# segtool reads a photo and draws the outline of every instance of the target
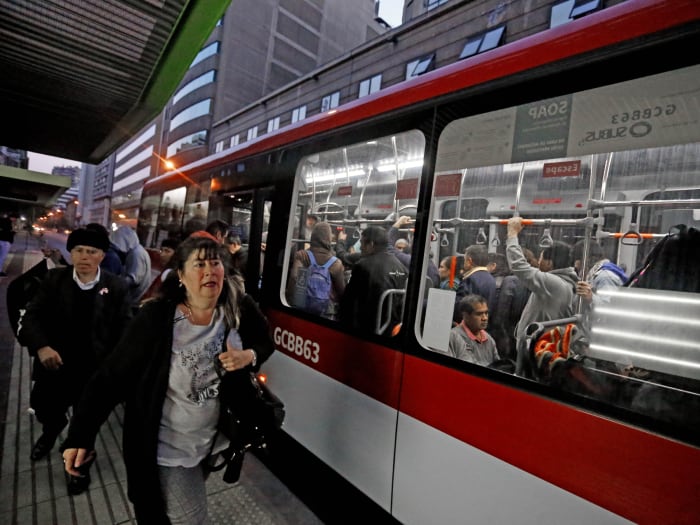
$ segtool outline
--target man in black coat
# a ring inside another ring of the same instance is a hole
[[[377,322],[383,323],[389,318],[389,326],[381,333],[388,334],[400,322],[403,303],[403,297],[394,295],[391,312],[385,310],[387,303],[380,304],[380,299],[383,292],[390,289],[405,290],[408,272],[402,263],[393,255],[387,252],[388,235],[385,229],[375,226],[370,226],[361,233],[361,248],[362,256],[352,269],[352,275],[340,301],[340,322],[353,330],[366,333],[377,333]]]
[[[111,351],[118,341],[130,315],[126,284],[118,277],[108,272],[101,271],[99,266],[109,245],[109,238],[102,232],[79,228],[71,233],[66,243],[73,265],[48,271],[18,322],[17,336],[20,343],[28,349],[30,356],[34,357],[32,377],[34,382],[30,397],[30,404],[43,428],[43,432],[34,445],[30,456],[33,461],[43,458],[51,451],[59,434],[68,422],[66,412],[79,398],[85,385],[99,364]],[[90,480],[87,470],[82,477],[72,477],[69,482],[69,492],[75,495],[85,490]]]

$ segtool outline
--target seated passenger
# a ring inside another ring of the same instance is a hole
[[[361,233],[361,250],[362,256],[353,266],[351,278],[346,288],[340,303],[340,320],[343,325],[357,332],[376,333],[378,325],[389,317],[390,321],[387,331],[391,331],[401,320],[403,300],[394,296],[391,312],[385,312],[380,304],[380,299],[385,290],[406,288],[407,272],[401,261],[387,251],[388,235],[382,227],[370,226]]]
[[[288,301],[294,306],[329,319],[337,319],[339,301],[345,290],[344,266],[340,259],[334,256],[331,250],[331,228],[326,222],[317,222],[313,228],[310,239],[310,248],[306,250],[299,250],[295,253],[288,281],[287,294]],[[313,278],[311,273],[312,259],[315,263]]]
[[[459,310],[463,320],[456,326],[451,329],[449,340],[449,354],[459,359],[484,366],[488,366],[499,360],[495,340],[486,332],[489,316],[488,306],[485,298],[475,294],[471,294],[464,297],[459,304]]]

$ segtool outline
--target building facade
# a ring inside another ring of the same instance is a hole
[[[166,160],[180,166],[205,156],[215,149],[211,137],[213,124],[262,98],[387,30],[385,25],[375,19],[375,0],[233,0],[227,11],[195,58],[178,88],[161,114],[96,168],[91,201],[86,205],[83,222],[103,222],[105,208],[111,210],[107,223],[135,225],[141,196],[141,187],[146,180],[169,170],[163,166]],[[268,130],[247,130],[251,137]]]
[[[144,181],[214,153],[219,153],[316,114],[327,112],[367,95],[436,69],[625,1],[621,0],[532,0],[528,2],[510,2],[503,0],[411,0],[404,2],[403,25],[392,29],[376,17],[377,5],[371,0],[262,0],[252,4],[251,0],[234,1],[195,59],[164,111],[136,136],[98,166],[92,201],[83,220],[101,221],[106,209],[111,210],[108,222],[136,224]]]

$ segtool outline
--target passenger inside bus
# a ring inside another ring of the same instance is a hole
[[[496,282],[494,276],[487,270],[488,258],[488,252],[486,246],[477,244],[466,247],[464,258],[464,268],[465,272],[457,291],[455,302],[453,319],[456,323],[460,322],[461,318],[459,307],[461,299],[470,294],[477,294],[486,298],[490,311],[494,311],[496,304]]]
[[[488,366],[500,359],[495,340],[486,330],[489,318],[489,309],[485,298],[476,294],[470,294],[460,300],[459,309],[462,319],[460,323],[451,329],[449,340],[449,354],[459,359],[484,366]]]
[[[388,236],[386,230],[378,226],[369,226],[361,232],[361,249],[362,257],[353,265],[351,278],[346,288],[340,303],[340,322],[349,329],[359,332],[389,334],[401,321],[403,306],[403,292],[406,286],[408,273],[402,263],[393,255],[387,252]],[[385,292],[391,295],[383,298]]]
[[[287,300],[296,307],[328,319],[337,320],[339,304],[345,290],[345,279],[343,263],[331,251],[332,239],[330,226],[325,222],[318,222],[313,226],[308,250],[298,250],[295,254],[288,280],[287,295]]]
[[[517,359],[516,375],[527,375],[529,362],[527,357],[528,343],[527,328],[532,323],[572,317],[574,313],[575,288],[578,277],[570,263],[569,246],[561,241],[554,241],[551,246],[543,249],[539,261],[539,268],[533,268],[526,259],[518,241],[518,235],[523,229],[522,218],[513,216],[508,222],[506,247],[506,254],[511,271],[531,292],[516,329]]]

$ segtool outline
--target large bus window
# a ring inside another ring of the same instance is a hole
[[[407,267],[401,266],[404,278],[387,280],[384,284],[374,286],[364,295],[363,322],[356,319],[342,319],[341,304],[346,287],[352,280],[353,265],[362,256],[360,239],[363,231],[374,234],[382,232],[385,240],[393,223],[403,214],[415,218],[426,139],[417,130],[380,138],[310,155],[302,159],[297,170],[295,198],[291,208],[284,281],[286,288],[282,292],[284,302],[292,307],[322,318],[342,322],[349,326],[360,322],[363,332],[387,334],[395,330],[403,307]],[[339,261],[328,269],[332,276],[330,288],[329,300],[318,307],[310,305],[307,278],[310,263],[309,252],[320,257],[319,263],[324,263],[332,251]],[[408,228],[403,228],[399,235],[406,238],[412,236]],[[349,290],[359,287],[363,281],[358,277]],[[374,279],[383,271],[391,273],[391,269],[380,269]],[[380,247],[383,252],[386,247],[386,240]],[[352,302],[346,297],[345,304]]]
[[[438,143],[431,221],[434,234],[428,249],[442,264],[440,287],[426,291],[417,329],[426,349],[511,373],[677,425],[700,424],[700,264],[700,179],[700,133],[696,124],[699,118],[700,68],[694,67],[453,121],[443,130]],[[463,296],[496,287],[495,298],[485,296],[486,306],[471,299],[459,307]],[[512,216],[522,217],[524,228],[509,239],[507,223]],[[479,325],[477,316],[488,308],[488,321]],[[483,349],[495,345],[495,355]]]

